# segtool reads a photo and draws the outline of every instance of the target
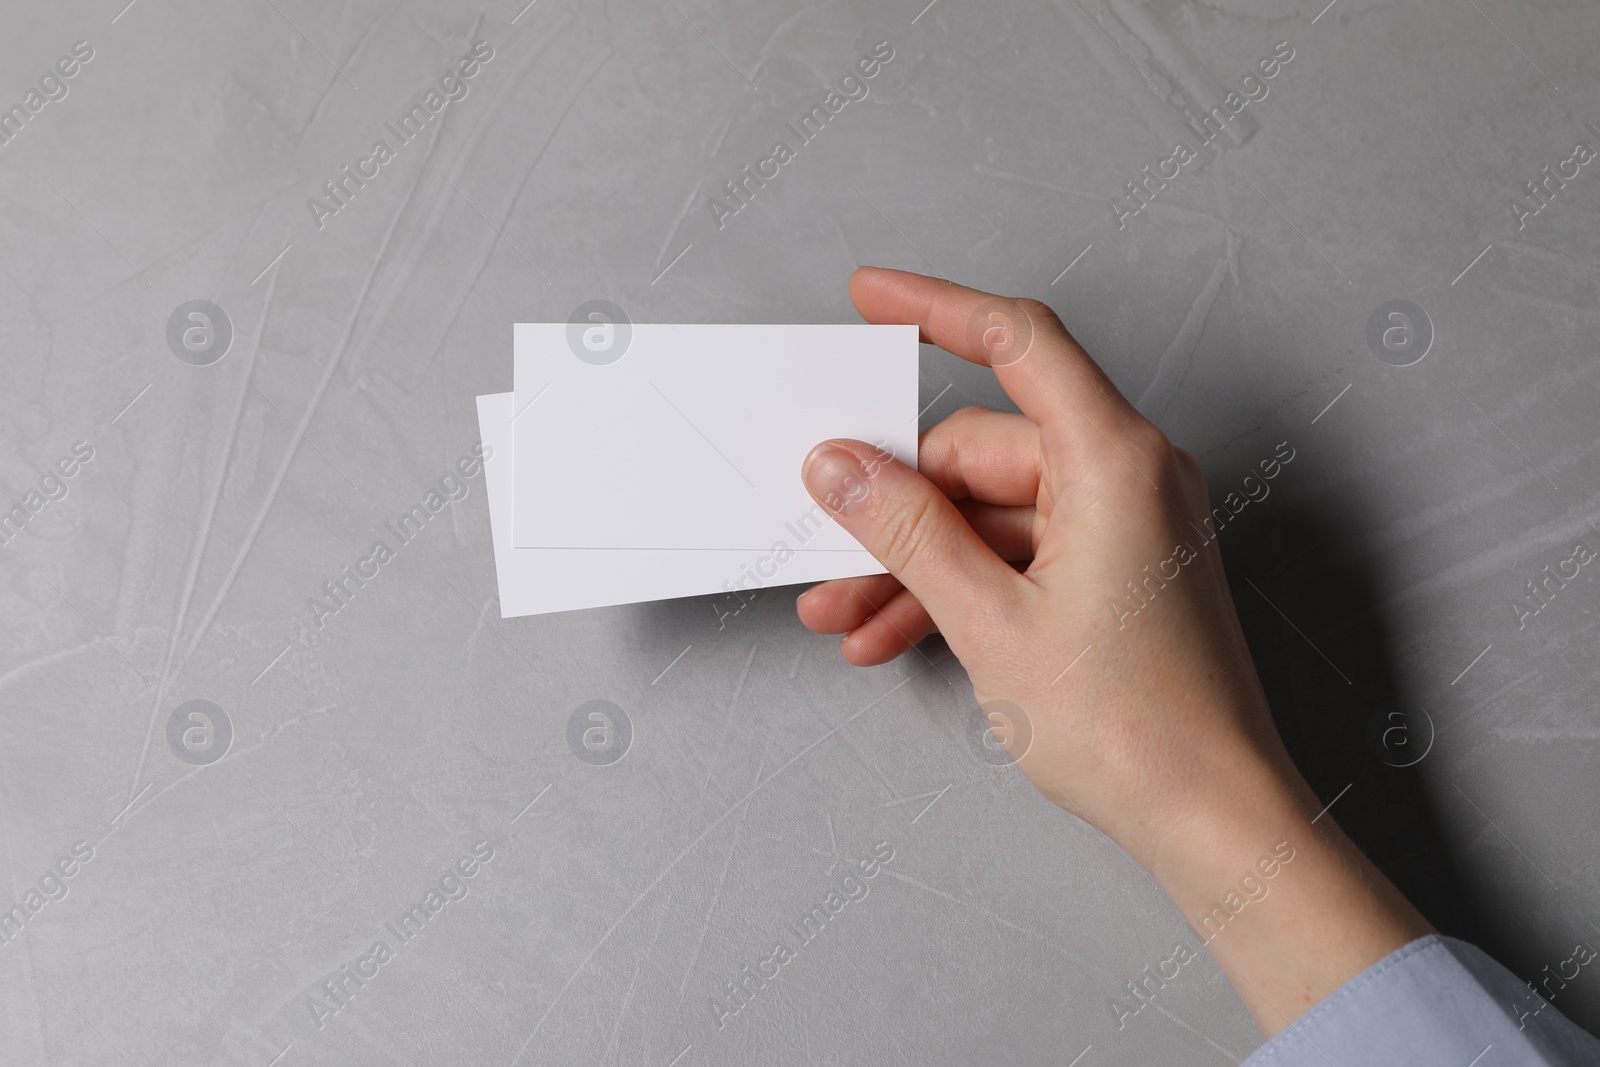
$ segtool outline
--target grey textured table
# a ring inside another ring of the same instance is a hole
[[[739,8],[697,0],[486,5],[71,1],[7,5],[0,43],[0,287],[4,641],[0,646],[0,1061],[9,1064],[1078,1064],[1233,1064],[1260,1039],[1217,967],[1202,957],[1119,1026],[1126,984],[1194,935],[1150,882],[1106,839],[1048,806],[1011,768],[986,762],[962,668],[937,640],[879,669],[854,670],[794,620],[790,589],[501,621],[481,474],[454,475],[478,439],[473,396],[511,388],[511,327],[610,298],[638,321],[850,322],[845,278],[861,262],[897,266],[1049,301],[1139,406],[1204,461],[1219,503],[1285,441],[1295,458],[1222,532],[1239,608],[1288,743],[1336,817],[1447,930],[1480,942],[1586,1027],[1600,1026],[1600,975],[1554,982],[1579,943],[1600,944],[1595,680],[1597,507],[1595,331],[1600,169],[1574,146],[1600,147],[1600,9],[1574,0],[965,2]],[[925,426],[965,404],[1006,405],[984,372],[924,348]],[[399,516],[442,484],[441,507],[362,583],[346,580]],[[568,743],[572,717],[597,699],[613,709],[593,745]],[[799,924],[838,891],[821,932]],[[882,41],[893,57],[846,81]]]

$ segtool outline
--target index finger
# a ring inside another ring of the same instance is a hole
[[[1042,427],[1063,427],[1085,420],[1103,433],[1142,418],[1070,334],[1051,309],[1038,301],[1003,297],[917,274],[884,268],[862,267],[851,278],[850,293],[857,310],[871,324],[918,324],[922,339],[973,363],[991,367],[1002,387],[1029,419]]]

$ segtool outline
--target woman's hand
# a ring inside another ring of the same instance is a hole
[[[1321,805],[1295,770],[1279,740],[1238,622],[1214,536],[1202,467],[1129,404],[1047,307],[1037,301],[1005,299],[914,274],[865,267],[851,278],[851,298],[869,323],[918,323],[924,340],[991,369],[1022,415],[967,408],[922,435],[917,471],[861,442],[825,441],[807,457],[802,473],[809,492],[891,573],[822,583],[797,602],[801,621],[818,632],[843,633],[842,654],[861,666],[885,662],[937,629],[968,671],[977,700],[1015,764],[1045,796],[1100,828],[1155,874],[1195,926],[1249,872],[1257,879],[1280,841],[1302,861],[1274,865],[1280,906],[1227,912],[1231,947],[1248,948],[1247,926],[1257,931],[1256,950],[1236,958],[1213,945],[1265,1029],[1271,1032],[1352,975],[1429,928],[1334,827],[1311,825]],[[1347,926],[1312,947],[1326,956],[1319,967],[1288,966],[1262,956],[1308,945],[1281,922],[1299,905]]]

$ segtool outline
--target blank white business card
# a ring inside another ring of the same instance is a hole
[[[917,441],[917,327],[897,325],[710,325],[614,323],[598,318],[592,323],[516,324],[514,338],[514,543],[517,547],[765,551],[784,535],[786,526],[815,507],[799,478],[803,458],[824,439],[846,436],[878,445],[914,467]],[[794,551],[800,554],[857,550],[858,543],[830,519]]]
[[[480,437],[486,446],[485,477],[502,618],[719,593],[728,597],[712,603],[718,618],[737,610],[762,588],[881,573],[885,569],[859,545],[841,551],[803,552],[827,518],[820,505],[801,513],[761,550],[743,552],[652,549],[563,549],[514,547],[511,536],[514,484],[513,393],[477,397]]]

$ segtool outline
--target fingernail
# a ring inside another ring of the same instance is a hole
[[[836,515],[850,515],[859,510],[866,498],[869,484],[864,469],[853,453],[837,445],[823,444],[814,449],[803,466],[802,479],[811,495]]]

